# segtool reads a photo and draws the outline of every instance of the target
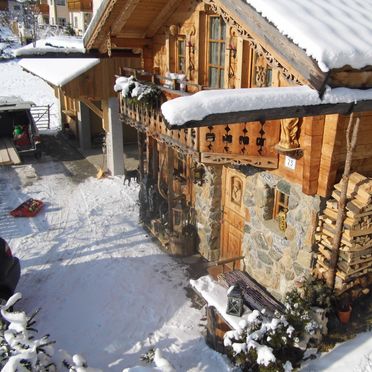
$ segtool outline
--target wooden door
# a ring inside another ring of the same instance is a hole
[[[225,259],[242,256],[242,252],[241,248],[242,244],[244,229],[244,221],[246,217],[246,209],[244,206],[243,200],[245,188],[245,178],[237,170],[224,167],[222,180],[223,184],[223,194],[222,207],[223,213],[221,233],[221,259]]]

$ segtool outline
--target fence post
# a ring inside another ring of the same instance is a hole
[[[48,109],[48,129],[50,129],[50,105],[49,104],[47,105]]]

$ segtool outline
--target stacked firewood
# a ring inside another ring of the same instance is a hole
[[[368,292],[367,286],[369,285],[372,278],[372,179],[367,178],[357,173],[352,173],[350,176],[347,193],[346,216],[343,225],[343,230],[336,273],[335,288],[337,292],[341,293],[353,287],[357,295]],[[314,270],[315,276],[324,278],[329,268],[329,262],[331,255],[332,244],[335,233],[335,229],[338,210],[338,202],[340,197],[341,183],[335,185],[335,189],[332,194],[332,198],[326,203],[326,208],[320,217],[316,237],[318,245],[317,261]]]

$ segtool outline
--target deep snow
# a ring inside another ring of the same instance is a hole
[[[138,224],[137,197],[138,187],[123,186],[122,177],[99,180],[91,178],[80,184],[73,183],[66,174],[64,165],[57,162],[43,162],[33,164],[0,168],[0,175],[0,219],[0,235],[9,241],[14,253],[20,258],[22,265],[22,276],[18,289],[24,295],[23,306],[29,314],[35,308],[42,307],[38,323],[40,334],[50,333],[58,346],[71,354],[77,352],[82,353],[93,367],[116,371],[139,364],[141,355],[153,347],[158,347],[178,370],[227,371],[223,358],[207,347],[201,334],[203,313],[192,307],[184,289],[188,284],[184,268],[157,247]],[[10,210],[28,197],[38,198],[46,203],[45,209],[34,219],[15,219],[7,214]]]

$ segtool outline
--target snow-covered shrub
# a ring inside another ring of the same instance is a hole
[[[48,334],[39,339],[34,336],[38,331],[34,327],[36,322],[35,318],[39,311],[34,312],[32,316],[28,317],[24,311],[15,311],[14,306],[22,297],[21,293],[16,293],[8,300],[6,304],[0,307],[1,311],[0,326],[0,367],[2,372],[53,372],[58,371],[65,367],[71,372],[103,372],[100,370],[88,367],[85,359],[81,356],[76,354],[72,357],[64,351],[60,350],[58,355],[54,355],[54,350],[52,345],[56,342],[50,340]]]
[[[56,369],[52,360],[53,350],[52,344],[55,342],[49,340],[49,334],[39,339],[33,336],[37,332],[34,328],[36,312],[29,318],[24,311],[14,311],[13,307],[22,297],[21,293],[16,293],[9,299],[5,305],[1,307],[2,325],[0,332],[0,364],[3,372],[12,372],[35,371],[42,372],[55,371]]]
[[[62,363],[63,366],[68,369],[69,372],[102,372],[102,370],[89,367],[86,360],[82,355],[78,354],[73,355],[72,357],[68,354],[62,350],[60,350],[59,353],[61,357]]]
[[[234,330],[227,332],[224,337],[224,344],[228,351],[228,354],[235,364],[247,371],[292,371],[292,366],[289,357],[294,346],[295,338],[294,329],[288,322],[284,316],[278,313],[271,319],[265,317],[263,313],[255,310],[239,323],[239,329]]]
[[[313,339],[319,336],[319,325],[314,319],[314,313],[312,307],[314,305],[313,296],[313,292],[294,289],[286,295],[284,306],[285,309],[283,313],[276,312],[272,318],[266,317],[264,309],[261,313],[255,310],[239,323],[239,329],[225,333],[224,344],[227,348],[228,352],[234,363],[240,366],[243,370],[256,371],[288,371],[292,370],[292,364],[298,364],[303,356],[304,351],[308,346],[314,346]]]
[[[161,91],[159,88],[153,85],[149,85],[143,84],[139,82],[132,76],[130,77],[121,77],[117,78],[114,88],[115,91],[121,91],[123,96],[129,99],[130,103],[138,104],[142,104],[149,107],[154,107],[158,105],[160,101]]]

